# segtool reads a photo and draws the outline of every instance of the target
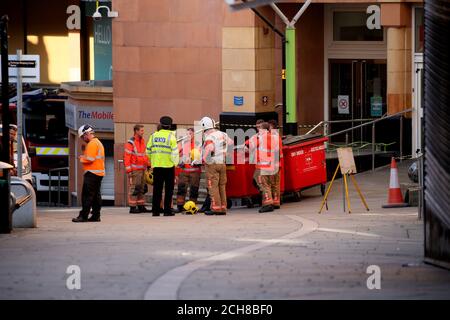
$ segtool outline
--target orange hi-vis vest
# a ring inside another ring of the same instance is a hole
[[[185,140],[181,142],[180,142],[179,146],[180,154],[180,159],[188,159],[192,160],[191,157],[191,151],[195,149],[195,141],[193,138],[189,141],[190,140]],[[182,171],[187,172],[201,172],[201,167],[199,166],[193,166],[189,163],[185,163],[181,168]]]
[[[266,130],[263,130],[249,139],[249,143],[250,151],[256,153],[256,163],[255,168],[258,169],[272,171],[277,172],[279,167],[280,148],[279,143],[280,140],[278,136],[272,134]]]
[[[270,132],[274,138],[274,139],[278,139],[279,157],[278,156],[279,163],[279,167],[282,168],[284,163],[284,159],[282,147],[283,145],[281,136],[278,130],[279,129],[274,129],[270,130]],[[278,157],[274,158],[277,159],[277,158]]]
[[[99,176],[105,176],[105,157],[104,148],[101,142],[97,138],[93,138],[87,145],[84,152],[84,156],[79,159],[82,164],[85,172],[91,172]]]
[[[144,139],[138,136],[134,136],[129,139],[125,145],[124,156],[124,163],[127,174],[133,171],[141,171],[146,169],[149,164],[149,160],[146,154],[146,143]]]

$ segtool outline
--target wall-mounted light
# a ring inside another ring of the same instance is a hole
[[[98,6],[96,10],[92,16],[93,19],[95,20],[99,20],[102,18],[102,14],[98,11],[102,8],[106,9],[107,11],[107,17],[111,18],[115,18],[118,17],[118,12],[116,11],[112,11],[106,6]]]

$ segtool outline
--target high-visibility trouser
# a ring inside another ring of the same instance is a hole
[[[144,205],[145,201],[144,200],[144,192],[145,188],[144,171],[142,170],[136,170],[128,173],[129,183],[129,187],[128,200],[129,206],[133,207],[140,205]]]
[[[279,169],[277,173],[272,176],[273,181],[271,184],[273,201],[273,205],[278,206],[280,206],[281,202],[280,179],[280,172],[281,168]]]
[[[227,212],[226,184],[227,180],[226,171],[226,164],[206,164],[206,170],[208,191],[210,195],[211,199],[211,210],[215,212]]]
[[[272,175],[262,175],[260,170],[256,169],[254,173],[254,178],[262,195],[262,205],[264,206],[273,205],[274,201],[272,193],[272,187],[274,184],[274,176]]]
[[[192,201],[197,202],[199,191],[200,180],[201,172],[197,171],[188,171],[182,170],[179,175],[178,180],[177,203],[177,205],[184,205],[186,196],[188,187],[189,187],[189,200]]]

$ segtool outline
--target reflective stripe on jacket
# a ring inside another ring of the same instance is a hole
[[[138,136],[133,136],[135,137],[130,138],[125,145],[124,154],[124,162],[125,168],[127,173],[134,171],[145,170],[149,164],[148,158],[146,154],[146,145],[144,139]]]
[[[255,135],[249,139],[249,143],[251,158],[256,159],[256,169],[264,170],[266,174],[274,174],[278,172],[280,160],[280,139],[278,135],[272,134],[266,130],[262,130],[262,131]]]
[[[79,159],[83,166],[83,169],[87,172],[91,172],[99,176],[105,176],[105,157],[104,148],[101,142],[97,138],[93,138],[86,146],[84,153],[84,155]]]
[[[278,156],[279,162],[279,167],[282,168],[284,163],[283,148],[282,150],[283,146],[282,139],[278,129],[273,129],[269,131],[274,137],[274,139],[278,139],[279,157]]]
[[[179,159],[179,154],[178,147],[175,134],[171,130],[161,129],[151,135],[147,144],[147,155],[150,159],[151,164],[152,168],[158,167],[169,168],[178,165]]]
[[[191,154],[192,150],[196,149],[195,148],[195,141],[193,137],[191,140],[183,140],[183,141],[179,143],[180,157],[182,159],[186,161],[190,161],[191,162],[193,160]],[[185,172],[201,172],[201,167],[199,166],[193,166],[189,163],[183,163],[181,166],[181,170]]]
[[[208,164],[226,164],[226,158],[227,154],[228,146],[233,144],[233,142],[226,133],[215,129],[213,129],[205,134],[205,141],[203,147],[204,152],[203,153],[203,161]]]

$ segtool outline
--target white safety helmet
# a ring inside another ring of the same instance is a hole
[[[80,138],[85,134],[88,133],[93,133],[94,131],[92,126],[88,124],[81,126],[78,130],[78,134]]]
[[[200,121],[200,123],[203,129],[206,130],[211,129],[215,127],[215,121],[209,117],[203,117]]]

